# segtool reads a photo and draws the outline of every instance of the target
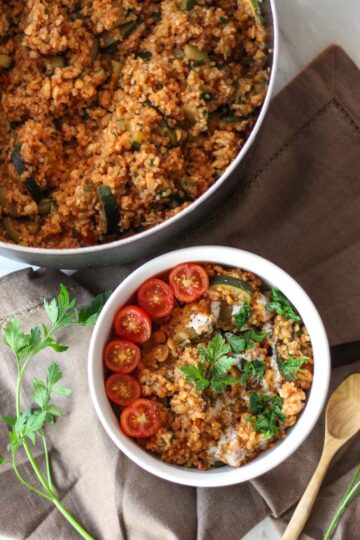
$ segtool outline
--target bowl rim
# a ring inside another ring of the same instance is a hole
[[[210,198],[235,170],[244,157],[248,152],[258,134],[267,113],[271,99],[273,95],[278,65],[279,47],[279,33],[278,20],[275,0],[268,0],[269,3],[272,22],[272,40],[270,52],[272,56],[272,60],[270,68],[270,77],[267,92],[259,114],[253,127],[245,143],[235,158],[216,181],[201,195],[187,207],[168,219],[150,228],[135,234],[128,237],[93,246],[77,248],[66,248],[62,249],[54,248],[41,248],[18,245],[0,241],[0,247],[4,255],[6,251],[16,254],[38,255],[57,258],[64,256],[68,256],[70,261],[71,256],[79,254],[86,256],[88,254],[99,254],[129,245],[138,241],[144,240],[156,233],[161,233],[162,230],[172,226],[179,220],[190,214],[193,214],[200,205],[205,201]]]
[[[327,396],[330,378],[330,351],[325,329],[317,309],[303,288],[285,271],[270,261],[253,253],[235,248],[223,246],[196,246],[168,252],[147,262],[132,272],[114,291],[103,310],[95,326],[90,343],[88,359],[88,374],[90,395],[98,417],[105,430],[116,446],[138,465],[147,471],[166,480],[185,485],[197,487],[217,487],[231,485],[254,479],[274,468],[293,454],[309,435],[321,413]],[[102,380],[102,349],[111,329],[108,319],[112,322],[115,313],[146,279],[169,269],[183,262],[191,261],[217,263],[227,266],[239,267],[253,272],[266,282],[279,288],[296,307],[309,331],[314,353],[314,379],[304,408],[295,425],[289,429],[287,437],[275,444],[272,448],[261,453],[253,460],[238,468],[224,467],[203,472],[165,463],[140,447],[120,431],[118,422],[106,397]]]

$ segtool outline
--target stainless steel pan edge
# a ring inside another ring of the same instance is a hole
[[[90,247],[74,249],[44,249],[27,247],[0,242],[0,255],[32,265],[53,268],[60,268],[75,269],[94,266],[109,266],[127,262],[138,259],[155,252],[168,242],[172,238],[178,238],[180,233],[203,218],[207,214],[221,204],[224,199],[233,190],[240,179],[245,166],[247,154],[257,138],[267,112],[274,88],[274,84],[277,70],[279,39],[278,21],[276,11],[275,0],[263,0],[263,11],[266,22],[272,56],[270,63],[271,74],[268,91],[257,121],[248,139],[236,158],[218,180],[200,197],[187,208],[168,220],[150,229],[130,237],[109,243]]]

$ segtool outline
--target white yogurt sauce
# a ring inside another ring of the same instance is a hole
[[[211,316],[206,314],[197,313],[192,316],[188,324],[187,323],[187,328],[193,329],[198,335],[211,332],[213,328]]]

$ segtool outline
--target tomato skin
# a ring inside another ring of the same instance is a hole
[[[169,277],[170,284],[173,288],[175,293],[175,297],[182,302],[189,303],[194,301],[203,295],[205,291],[209,288],[209,278],[207,272],[201,265],[192,263],[185,263],[179,265],[171,270]]]
[[[121,338],[137,343],[142,344],[149,340],[151,336],[152,327],[151,324],[151,320],[149,316],[144,310],[137,306],[131,305],[127,305],[120,309],[115,315],[114,324],[115,333]]]
[[[141,394],[141,388],[140,384],[133,376],[120,373],[115,373],[108,378],[105,383],[105,389],[107,397],[112,401],[118,405],[126,407],[139,398]]]
[[[156,434],[160,427],[160,417],[158,408],[154,402],[148,399],[140,398],[135,401],[121,412],[120,419],[120,427],[127,436],[135,438],[149,437]]]
[[[141,353],[138,346],[132,342],[124,340],[116,339],[108,342],[105,347],[103,357],[104,363],[109,370],[119,373],[130,373],[136,369],[141,357]]]
[[[149,314],[151,318],[159,318],[168,316],[173,310],[175,301],[173,289],[164,281],[156,278],[152,278],[142,284],[137,293],[138,304]]]

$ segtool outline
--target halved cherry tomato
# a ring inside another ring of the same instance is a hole
[[[115,331],[118,336],[127,340],[142,344],[151,338],[151,320],[148,314],[142,309],[137,306],[127,305],[119,310],[115,316],[114,325]]]
[[[192,302],[201,296],[209,287],[209,280],[208,275],[204,268],[198,264],[188,263],[184,263],[171,270],[169,277],[170,284],[174,289],[176,298],[181,301],[187,303]]]
[[[140,306],[153,318],[165,317],[170,314],[174,306],[174,290],[165,282],[156,278],[152,278],[144,283],[139,289],[137,293],[137,299]]]
[[[141,353],[139,347],[135,344],[129,341],[117,339],[108,342],[105,347],[103,357],[106,367],[110,370],[116,372],[129,373],[135,370],[140,361]]]
[[[148,437],[156,434],[160,427],[160,418],[158,409],[155,403],[147,399],[141,398],[135,401],[121,412],[120,423],[122,429],[127,436],[136,438],[143,437]]]
[[[139,382],[132,376],[120,373],[117,373],[112,375],[106,380],[105,385],[105,390],[108,398],[115,403],[121,406],[126,406],[139,398],[141,394],[141,387]]]

